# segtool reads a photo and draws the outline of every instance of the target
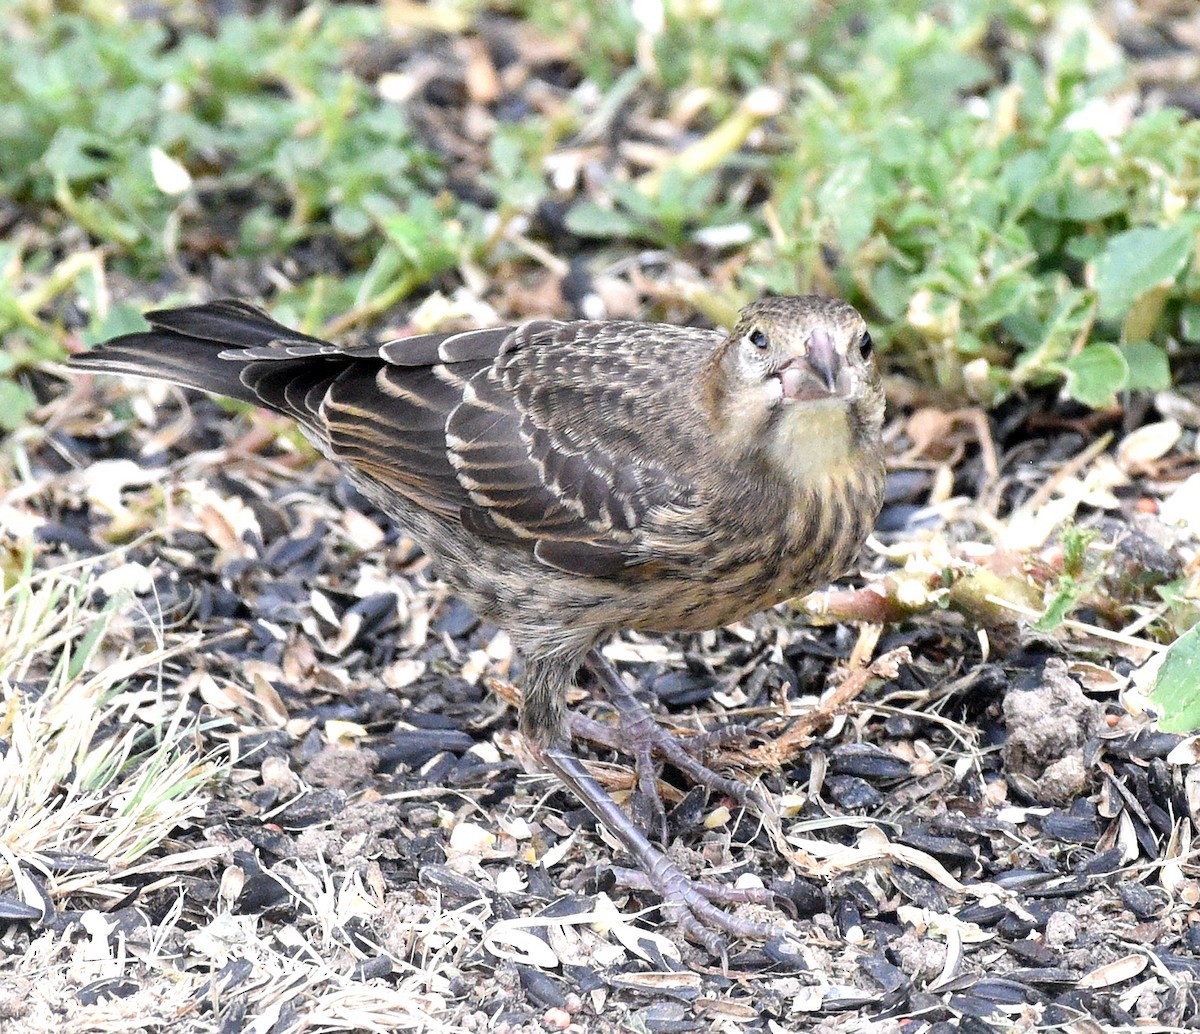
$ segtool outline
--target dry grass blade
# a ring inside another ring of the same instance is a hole
[[[200,920],[182,877],[228,855],[225,843],[200,846],[180,832],[200,823],[212,798],[209,790],[232,767],[227,755],[205,751],[187,696],[155,682],[167,660],[196,647],[193,637],[168,643],[156,630],[153,648],[138,653],[127,633],[131,601],[121,593],[100,604],[94,580],[105,560],[23,577],[0,597],[0,740],[9,747],[0,758],[0,890],[44,912],[84,909],[63,934],[50,927],[37,931],[17,959],[16,976],[30,991],[18,1014],[4,1019],[4,1031],[45,1031],[51,1020],[63,1031],[216,1030],[226,1009],[244,1009],[254,1017],[253,1031],[427,1030],[446,1006],[423,972],[413,972],[395,987],[346,972],[367,956],[346,948],[342,927],[352,918],[368,919],[378,907],[357,878],[295,868],[287,885],[304,927],[264,925],[263,918],[219,910]],[[147,936],[127,934],[119,918],[136,887],[141,902],[178,895],[164,913],[156,905],[138,909]],[[127,989],[112,999],[97,991],[94,1004],[77,1001],[80,985],[102,987],[110,983]],[[238,979],[212,978],[213,972],[242,972],[233,963],[250,964]],[[125,692],[130,681],[148,686],[135,695]]]
[[[83,897],[101,901],[122,899],[130,889],[118,878],[167,842],[175,829],[202,816],[209,796],[202,791],[225,770],[220,758],[200,753],[193,741],[195,719],[181,701],[163,704],[152,725],[128,721],[119,694],[130,677],[155,673],[169,657],[191,644],[183,643],[134,655],[124,648],[107,664],[101,660],[99,645],[122,600],[114,596],[99,612],[95,611],[89,570],[79,570],[19,581],[0,598],[0,736],[9,746],[0,761],[0,851],[6,862],[0,884],[26,887],[26,870],[43,874],[52,901]]]

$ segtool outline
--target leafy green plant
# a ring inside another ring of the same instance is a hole
[[[567,218],[567,227],[580,236],[638,241],[665,248],[684,249],[697,230],[710,226],[717,226],[740,219],[741,215],[733,204],[717,202],[717,179],[714,175],[690,176],[678,168],[669,168],[663,176],[657,191],[650,193],[631,183],[615,183],[612,187],[612,207],[603,207],[594,202],[585,202],[572,207]]]
[[[260,18],[222,17],[213,36],[192,29],[172,39],[163,26],[144,20],[27,13],[29,38],[20,46],[0,47],[0,191],[19,204],[39,208],[84,231],[114,267],[139,278],[154,279],[170,264],[180,243],[245,256],[277,256],[300,241],[328,236],[360,267],[371,263],[386,237],[375,214],[381,204],[397,207],[441,190],[439,163],[414,139],[402,107],[382,101],[365,82],[345,67],[348,47],[382,32],[381,13],[366,7],[315,8],[291,22],[270,11]],[[9,285],[0,296],[0,333],[17,332],[9,348],[22,364],[22,340],[44,355],[56,352],[55,335],[37,316],[49,299],[43,291],[30,305]],[[33,253],[18,255],[26,272],[50,277],[60,259],[52,240]],[[75,286],[74,278],[60,278],[63,292]]]
[[[999,83],[969,51],[981,28],[975,19],[909,22],[899,14],[871,19],[866,37],[841,52],[829,78],[808,77],[808,98],[797,107],[789,136],[799,144],[777,162],[774,204],[784,231],[782,243],[767,244],[747,272],[747,289],[803,290],[832,253],[831,276],[841,290],[883,319],[896,358],[924,378],[990,402],[1014,387],[1064,381],[1068,392],[1093,408],[1107,405],[1124,388],[1160,388],[1170,382],[1165,348],[1196,333],[1183,311],[1200,282],[1193,258],[1200,226],[1200,127],[1167,110],[1141,116],[1124,133],[1102,133],[1086,123],[1119,118],[1105,107],[1114,76],[1088,75],[1084,40],[1073,39],[1050,69],[1015,54],[1009,81]],[[979,19],[1005,5],[952,4],[957,12],[974,8]]]
[[[1125,74],[1118,64],[1098,62],[1085,32],[1072,30],[1067,3],[1037,5],[1015,0],[955,0],[935,6],[913,0],[822,7],[804,3],[771,6],[664,4],[662,23],[624,3],[608,16],[586,0],[525,6],[528,17],[597,44],[605,68],[583,67],[601,84],[617,82],[612,64],[636,65],[669,87],[711,89],[710,116],[719,120],[748,88],[768,83],[789,100],[770,143],[770,236],[757,211],[721,214],[748,223],[754,234],[739,276],[742,295],[834,288],[872,313],[895,362],[952,393],[994,402],[1013,389],[1059,383],[1077,400],[1095,408],[1111,405],[1121,390],[1155,390],[1170,383],[1169,349],[1200,342],[1199,272],[1195,258],[1200,225],[1200,126],[1169,110],[1127,117],[1117,95]],[[699,230],[718,221],[706,206],[722,202],[707,173],[676,184],[672,205],[617,181],[606,200],[576,206],[568,222],[579,234],[686,249]]]
[[[1191,732],[1200,729],[1200,625],[1196,625],[1179,637],[1168,649],[1150,694],[1150,702],[1160,709],[1159,727],[1168,732]]]
[[[575,100],[495,126],[488,137],[481,208],[446,190],[448,171],[416,138],[405,111],[353,71],[352,51],[388,34],[383,12],[373,7],[311,7],[298,17],[219,18],[211,34],[112,15],[65,13],[28,3],[5,16],[21,27],[22,45],[0,48],[0,190],[20,205],[46,212],[44,239],[15,239],[0,256],[0,327],[10,357],[0,378],[59,351],[59,336],[47,312],[103,269],[154,281],[177,262],[200,262],[210,253],[272,262],[313,241],[337,260],[296,277],[279,304],[314,328],[343,312],[334,329],[377,314],[470,261],[487,274],[530,260],[511,244],[509,228],[558,192],[570,231],[620,254],[651,245],[711,267],[706,231],[736,225],[739,233],[721,245],[726,295],[823,289],[839,292],[868,312],[892,363],[954,395],[993,403],[1012,390],[1058,384],[1089,407],[1109,406],[1123,390],[1154,390],[1170,383],[1170,355],[1200,342],[1200,124],[1169,110],[1129,116],[1120,99],[1126,73],[1112,59],[1098,60],[1086,35],[1072,30],[1067,0],[866,0],[852,5],[666,2],[661,7],[585,0],[514,1],[504,7],[571,42],[569,62],[602,91],[598,101]],[[693,104],[692,139],[729,122],[760,86],[772,90],[783,111],[709,164],[671,163],[636,180],[617,168],[585,197],[568,196],[550,182],[546,161],[587,136],[588,120],[634,108],[657,119]],[[22,389],[10,389],[9,424],[32,403]]]

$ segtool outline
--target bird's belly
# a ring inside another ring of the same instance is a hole
[[[715,524],[684,549],[618,581],[569,574],[540,564],[530,552],[511,545],[486,543],[462,533],[462,529],[415,506],[400,503],[366,478],[355,481],[422,544],[440,574],[481,617],[507,629],[520,647],[579,649],[622,629],[667,632],[705,630],[726,625],[820,587],[846,570],[856,557],[877,515],[882,495],[882,473],[877,477],[852,477],[827,485],[795,510],[802,518],[765,523],[748,535],[745,519],[723,528]]]
[[[793,556],[778,556],[775,562],[764,560],[732,566],[727,569],[709,569],[697,573],[698,577],[665,578],[639,594],[637,619],[626,626],[648,631],[701,631],[732,623],[809,591],[841,571],[828,574]]]

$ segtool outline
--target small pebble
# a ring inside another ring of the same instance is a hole
[[[1078,925],[1074,915],[1065,911],[1056,911],[1050,915],[1046,925],[1045,939],[1048,944],[1054,947],[1067,947],[1076,941],[1078,934]]]

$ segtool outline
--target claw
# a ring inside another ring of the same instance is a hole
[[[541,761],[570,789],[636,861],[639,870],[615,869],[619,884],[650,890],[662,897],[662,915],[682,930],[687,938],[700,945],[728,969],[727,938],[766,941],[790,936],[786,925],[751,920],[717,907],[745,904],[773,905],[775,896],[765,888],[738,889],[714,882],[692,879],[647,838],[643,830],[657,830],[663,844],[667,843],[668,823],[659,788],[656,758],[662,758],[696,784],[725,795],[767,817],[771,812],[768,802],[748,785],[714,771],[690,753],[692,745],[702,748],[747,736],[744,728],[724,729],[690,738],[686,747],[662,727],[597,650],[592,650],[585,661],[621,718],[617,728],[578,715],[570,719],[576,733],[633,756],[637,776],[630,819],[567,745],[556,744],[541,749]]]
[[[726,912],[714,904],[764,903],[770,894],[762,889],[738,889],[692,879],[647,838],[590,773],[579,758],[568,747],[552,746],[541,751],[541,760],[586,806],[638,863],[645,883],[662,898],[662,908],[665,916],[682,930],[688,938],[706,948],[715,957],[727,959],[724,935],[740,939],[763,941],[788,934],[781,924],[759,922]]]
[[[683,743],[660,725],[599,651],[594,649],[587,656],[586,663],[620,717],[620,737],[610,735],[601,737],[606,744],[631,755],[634,760],[638,791],[645,799],[640,803],[643,828],[661,830],[661,843],[667,843],[666,813],[657,786],[656,757],[661,758],[685,775],[692,783],[729,797],[761,815],[768,814],[769,806],[763,797],[743,782],[718,773],[699,760],[696,754],[712,747],[745,738],[751,733],[744,726],[733,726],[690,737]],[[595,723],[584,720],[575,724],[582,734],[593,738]]]

